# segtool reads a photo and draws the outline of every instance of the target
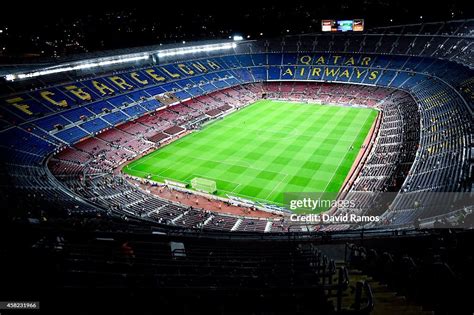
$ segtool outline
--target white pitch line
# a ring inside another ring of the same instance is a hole
[[[285,180],[287,178],[288,174],[285,174],[284,178],[280,181],[279,182],[265,198],[268,199],[278,186],[282,184]]]
[[[350,151],[348,150],[344,156],[340,161],[335,171],[322,192],[326,192],[326,190],[329,185],[332,181],[332,180],[336,174],[340,167],[340,166],[345,159],[347,155]],[[364,123],[359,129],[356,135],[352,141],[352,145],[354,142],[357,138],[363,127],[367,121],[369,119],[370,115],[368,115],[365,122]]]
[[[234,192],[237,188],[241,186],[240,182],[231,192],[231,193],[235,193]]]

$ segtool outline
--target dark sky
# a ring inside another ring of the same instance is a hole
[[[320,31],[320,20],[327,18],[341,19],[364,18],[368,27],[391,24],[393,25],[454,19],[473,18],[473,11],[466,1],[388,0],[346,0],[342,1],[326,0],[301,1],[297,0],[282,2],[277,0],[260,2],[243,0],[233,2],[224,0],[211,3],[180,0],[128,1],[134,5],[121,4],[119,0],[113,5],[97,1],[62,1],[62,4],[39,2],[31,4],[17,0],[8,3],[8,9],[0,9],[0,29],[9,30],[0,35],[0,57],[23,56],[31,54],[37,56],[57,56],[74,53],[174,42],[205,39],[224,38],[236,33],[254,37],[262,33],[269,37],[285,34],[288,29],[290,34],[308,33]]]
[[[6,22],[33,28],[35,23],[50,23],[55,20],[81,17],[89,15],[100,16],[107,12],[123,10],[136,10],[142,14],[144,18],[153,19],[161,19],[169,22],[179,18],[183,14],[213,14],[220,17],[221,21],[233,25],[243,25],[243,17],[250,14],[254,18],[253,23],[258,23],[258,14],[264,11],[274,11],[279,13],[278,19],[292,18],[296,14],[307,13],[318,19],[331,17],[340,18],[362,17],[374,21],[382,21],[392,17],[402,22],[412,21],[421,15],[430,20],[443,20],[449,18],[449,13],[454,12],[458,18],[473,17],[472,6],[466,1],[450,0],[444,1],[428,0],[384,0],[380,1],[370,0],[351,0],[339,1],[329,0],[323,1],[319,0],[307,1],[292,0],[287,2],[279,1],[256,1],[240,0],[233,3],[229,1],[213,1],[213,3],[197,1],[162,1],[132,1],[133,5],[124,4],[119,1],[112,5],[103,3],[99,1],[83,0],[79,1],[65,1],[61,4],[48,4],[42,1],[26,4],[22,1],[9,1],[7,10],[0,10],[0,19]],[[29,10],[24,10],[26,5]]]

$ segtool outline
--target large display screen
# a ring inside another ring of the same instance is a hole
[[[352,20],[322,20],[322,31],[325,32],[337,32],[358,31],[363,31],[364,29],[364,20],[362,19],[356,19]]]
[[[352,31],[353,29],[353,20],[339,20],[341,21],[337,21],[337,30],[340,31],[344,32],[348,31]]]

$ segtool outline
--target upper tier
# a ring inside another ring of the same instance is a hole
[[[302,52],[300,53],[266,53],[225,56],[184,61],[171,64],[140,67],[102,76],[91,76],[75,80],[65,76],[68,82],[33,90],[27,92],[11,93],[0,98],[0,129],[5,129],[14,125],[30,122],[50,132],[55,124],[67,125],[78,121],[81,116],[91,118],[107,110],[112,112],[134,102],[148,100],[146,107],[150,110],[157,108],[161,103],[153,97],[166,92],[173,92],[182,100],[237,84],[259,81],[282,80],[303,80],[358,83],[408,89],[427,76],[433,76],[459,90],[472,109],[472,84],[473,70],[449,61],[427,57],[409,57],[405,56],[344,53],[318,53]],[[105,119],[110,125],[129,119],[125,112],[121,117]],[[62,139],[69,143],[69,139]]]

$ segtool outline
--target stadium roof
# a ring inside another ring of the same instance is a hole
[[[123,49],[77,54],[61,58],[40,60],[36,63],[7,65],[0,65],[0,76],[7,78],[8,81],[14,76],[27,73],[38,73],[33,76],[40,76],[42,72],[51,73],[56,73],[110,65],[111,64],[123,64],[135,62],[148,59],[153,57],[157,58],[179,55],[208,52],[225,49],[235,48],[238,42],[233,40],[208,40],[206,41],[200,41],[186,42],[162,45],[156,45]]]

